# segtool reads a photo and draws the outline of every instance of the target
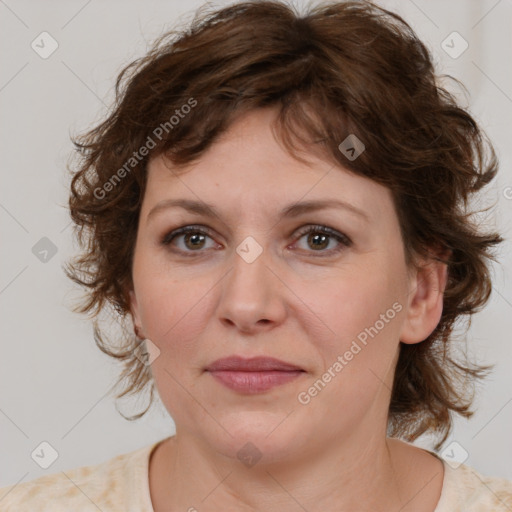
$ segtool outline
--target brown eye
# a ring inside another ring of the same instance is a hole
[[[322,233],[309,233],[307,236],[307,240],[311,247],[315,247],[315,249],[322,249],[326,248],[329,244],[329,236]]]
[[[186,233],[184,236],[184,242],[187,247],[193,249],[202,248],[204,244],[205,240],[205,235],[202,233]]]
[[[186,253],[187,252],[204,252],[200,250],[205,248],[207,239],[212,239],[208,231],[203,228],[194,226],[185,226],[169,233],[162,239],[161,244],[167,246],[172,245],[176,247],[178,251]],[[174,241],[180,241],[180,238],[183,242],[181,246]]]
[[[169,246],[173,246],[173,250],[188,255],[199,254],[205,252],[203,249],[211,249],[217,247],[208,229],[198,226],[185,226],[165,235],[161,242],[162,245]],[[308,248],[303,250],[312,253],[316,252],[320,256],[327,255],[331,255],[351,246],[352,242],[348,237],[337,231],[325,226],[318,225],[316,226],[308,226],[299,233],[299,239],[307,236],[306,243]],[[208,239],[212,240],[212,244],[208,247]],[[331,245],[335,245],[330,249],[327,248]]]
[[[299,239],[307,235],[306,243],[309,248],[313,248],[311,252],[325,253],[329,255],[333,253],[336,253],[352,245],[351,240],[343,234],[325,226],[309,226],[300,232],[299,233]],[[325,250],[330,244],[333,239],[338,245],[328,250]]]

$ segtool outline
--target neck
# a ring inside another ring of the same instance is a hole
[[[364,436],[364,432],[359,431],[342,441],[320,439],[325,449],[319,450],[317,446],[297,450],[293,455],[288,454],[286,460],[278,458],[264,463],[265,456],[253,465],[241,462],[239,458],[218,453],[206,443],[186,433],[179,432],[164,443],[165,447],[153,463],[153,485],[152,494],[155,512],[162,510],[196,510],[200,511],[231,510],[245,511],[266,510],[295,511],[299,509],[349,511],[360,510],[409,512],[408,504],[411,500],[411,491],[407,477],[410,467],[404,473],[404,459],[400,454],[399,441],[376,435]],[[419,510],[416,502],[411,510]]]

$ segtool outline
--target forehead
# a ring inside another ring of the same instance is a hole
[[[390,213],[393,208],[391,192],[385,187],[365,177],[357,175],[347,169],[329,162],[312,153],[304,155],[308,163],[300,162],[287,152],[273,134],[271,125],[276,113],[271,109],[260,109],[249,113],[238,119],[210,147],[198,160],[182,169],[176,168],[169,160],[159,155],[148,163],[148,179],[143,208],[147,212],[157,203],[165,200],[184,199],[208,203],[236,216],[246,211],[256,210],[273,215],[291,203],[332,200],[343,201],[364,212],[369,219],[377,220],[382,216]]]

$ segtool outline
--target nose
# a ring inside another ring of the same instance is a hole
[[[232,266],[221,282],[222,289],[218,307],[218,317],[225,326],[246,333],[255,333],[273,328],[282,323],[286,315],[285,300],[286,286],[272,267],[268,253],[265,249],[253,262],[250,258],[245,258],[236,252],[233,253]]]

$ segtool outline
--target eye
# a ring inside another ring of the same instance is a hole
[[[336,253],[352,245],[352,241],[345,235],[326,226],[318,225],[311,225],[301,229],[298,234],[299,240],[307,235],[307,243],[314,248],[313,252],[327,253],[328,255]],[[186,253],[203,252],[202,249],[215,248],[215,245],[208,247],[206,242],[208,238],[213,241],[210,230],[201,226],[188,225],[175,230],[165,235],[161,241],[161,244],[167,246],[173,245],[177,247],[177,252]],[[339,245],[327,251],[323,250],[328,246],[333,238]],[[183,244],[181,247],[174,241],[180,239],[181,236]]]
[[[314,248],[313,252],[327,253],[328,255],[340,252],[343,249],[352,245],[352,241],[345,235],[328,227],[320,225],[313,225],[311,226],[307,226],[298,232],[299,239],[307,235],[306,241],[309,246]],[[332,239],[338,242],[338,246],[326,251],[324,250]]]
[[[173,242],[177,239],[181,237],[184,245],[180,248],[178,244],[178,252],[186,253],[187,252],[200,252],[201,249],[205,248],[206,237],[211,239],[209,230],[200,226],[195,226],[191,225],[189,226],[185,226],[166,234],[161,241],[162,245],[174,245]]]

